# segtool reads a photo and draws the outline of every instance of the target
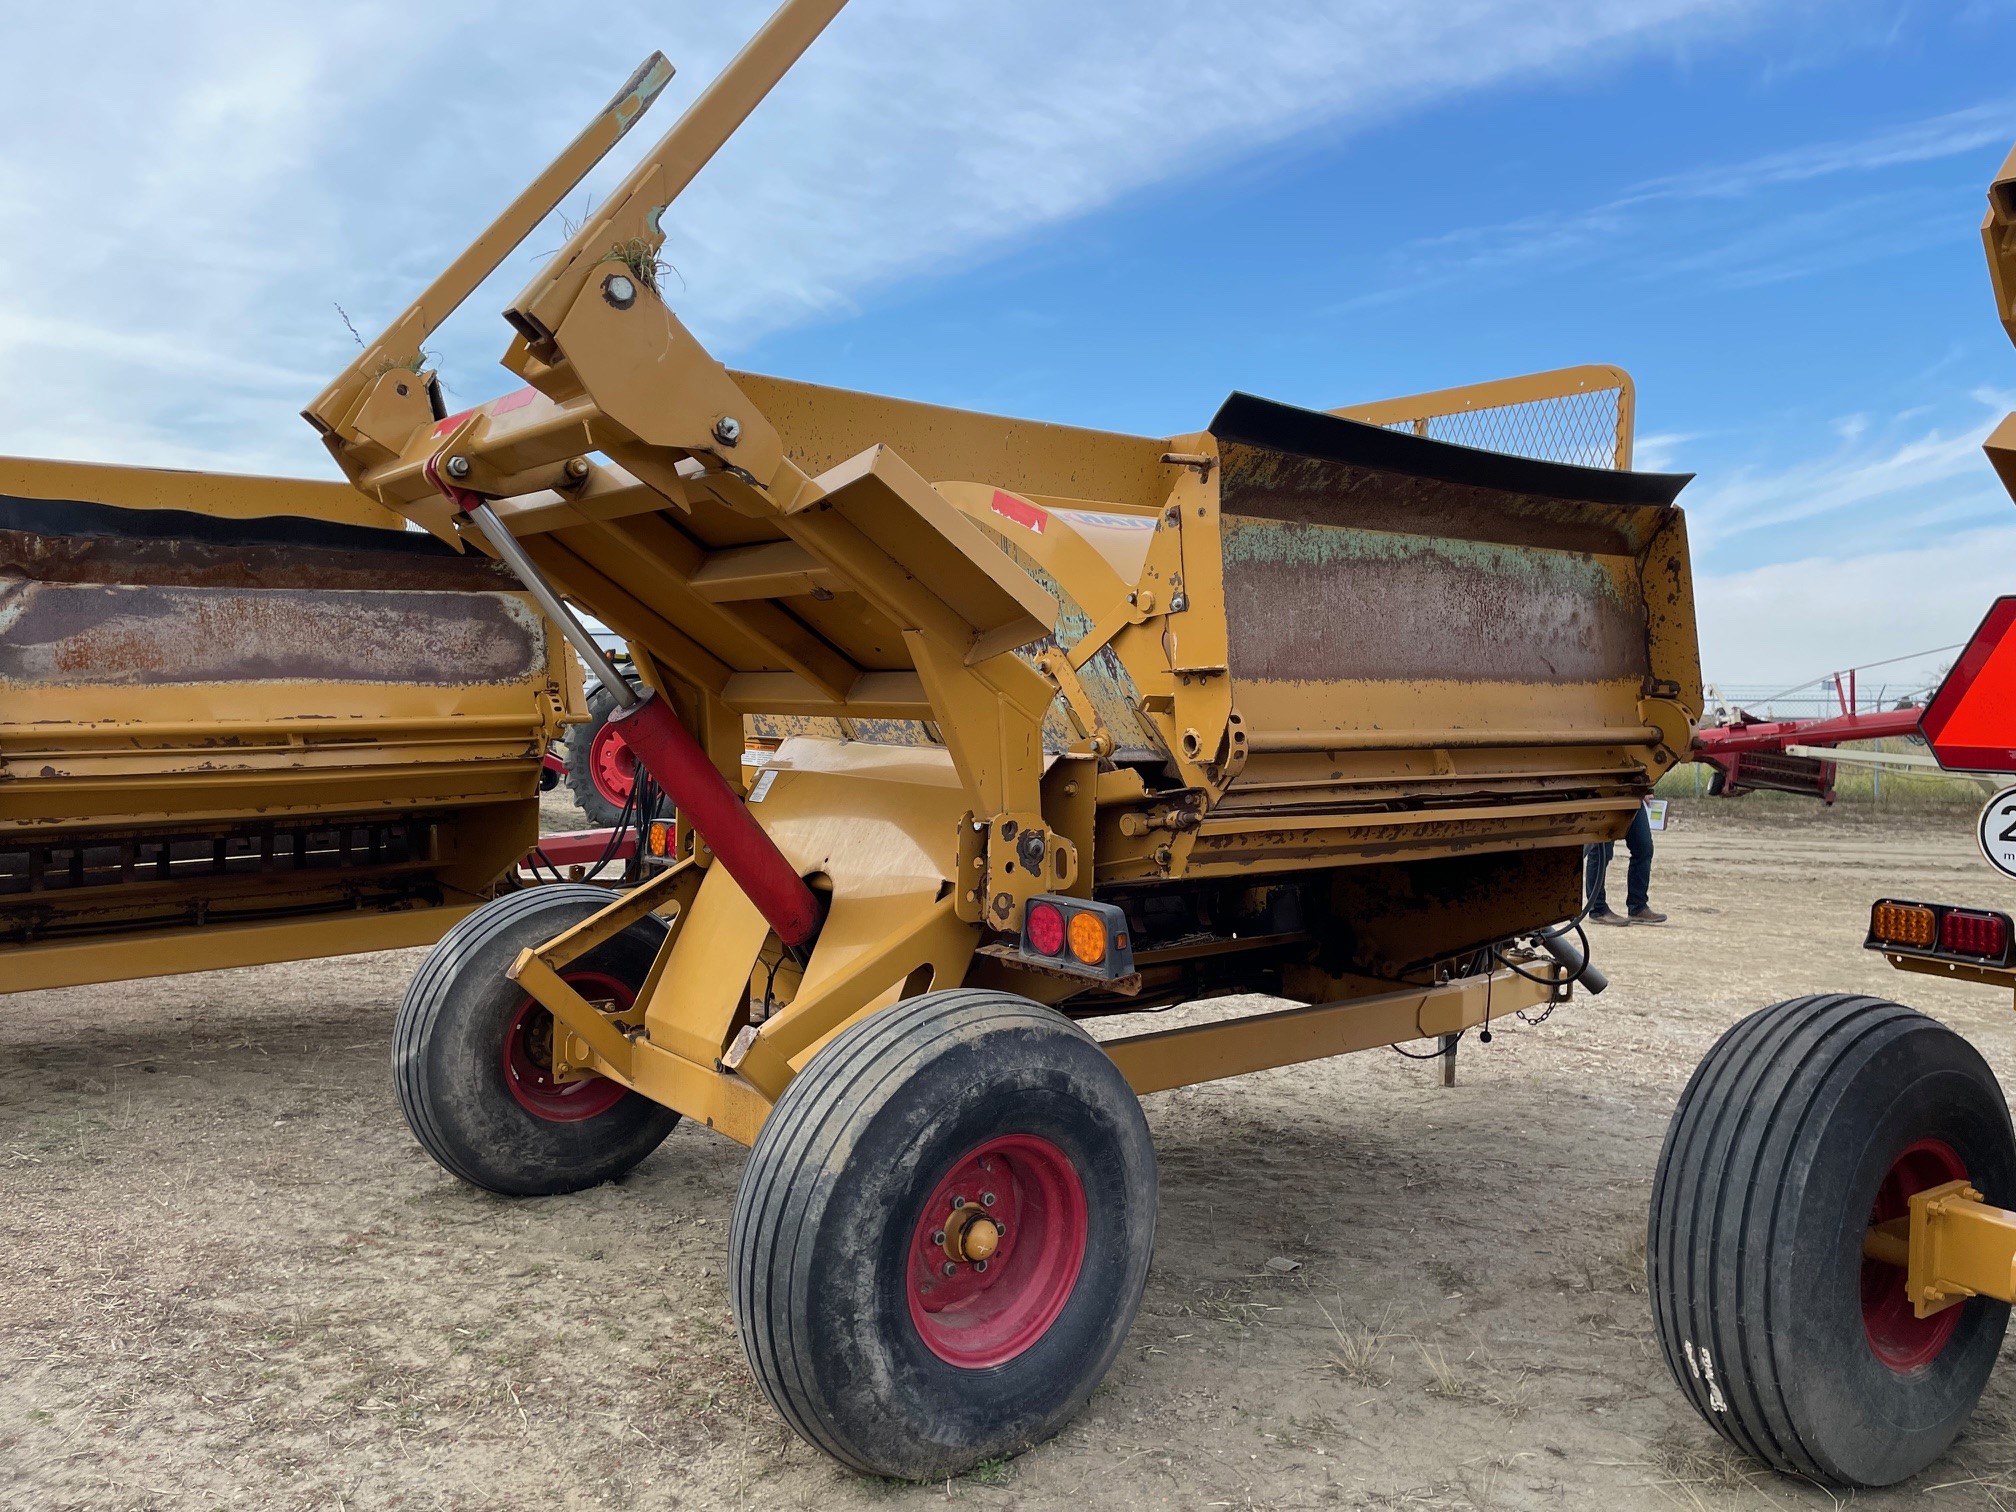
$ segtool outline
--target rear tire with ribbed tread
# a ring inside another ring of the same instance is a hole
[[[1648,1283],[1662,1355],[1682,1392],[1703,1418],[1736,1447],[1782,1473],[1845,1486],[1883,1486],[1909,1478],[1944,1451],[1972,1413],[1999,1352],[2010,1309],[1988,1298],[1969,1299],[1932,1358],[1902,1369],[1880,1357],[1865,1314],[1862,1243],[1880,1187],[1910,1151],[1930,1144],[1950,1152],[1991,1204],[2016,1206],[2016,1139],[1999,1085],[1978,1052],[1954,1031],[1909,1008],[1867,996],[1827,995],[1795,999],[1761,1010],[1731,1028],[1704,1058],[1679,1099],[1658,1161],[1648,1233]]]
[[[1156,1205],[1155,1158],[1138,1099],[1096,1041],[1056,1011],[1006,993],[962,989],[930,993],[873,1014],[834,1038],[788,1086],[762,1129],[741,1181],[730,1233],[731,1298],[746,1352],[760,1387],[800,1437],[856,1471],[911,1480],[939,1478],[1048,1439],[1077,1413],[1110,1367],[1138,1310],[1152,1253]],[[1006,1359],[967,1369],[928,1343],[908,1278],[920,1232],[928,1245],[944,1177],[975,1151],[1019,1139],[1062,1156],[1082,1188],[1082,1259],[1059,1309]]]
[[[511,1091],[505,1053],[506,1034],[528,995],[504,975],[517,956],[586,918],[613,900],[610,890],[587,885],[555,884],[506,894],[463,918],[433,947],[408,987],[395,1022],[392,1067],[400,1107],[416,1139],[441,1166],[468,1183],[505,1196],[551,1195],[582,1190],[622,1176],[659,1146],[677,1123],[679,1114],[634,1092],[592,1117],[557,1122],[528,1110]],[[667,930],[664,921],[649,915],[574,963],[569,970],[587,970],[640,987]]]

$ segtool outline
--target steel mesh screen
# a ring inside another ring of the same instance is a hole
[[[1611,386],[1534,400],[1389,421],[1385,427],[1465,446],[1537,459],[1598,468],[1619,467],[1619,415],[1623,389]]]

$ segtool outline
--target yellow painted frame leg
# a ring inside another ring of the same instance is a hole
[[[935,982],[958,983],[977,942],[977,927],[958,919],[952,896],[928,904],[915,920],[901,925],[824,986],[798,998],[758,1028],[744,1029],[722,1061],[775,1101],[796,1073],[796,1063],[804,1054],[841,1029],[920,966],[933,965]]]

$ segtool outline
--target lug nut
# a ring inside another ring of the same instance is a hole
[[[949,1260],[944,1263],[942,1270],[943,1276],[950,1277],[956,1273],[957,1267],[955,1263]]]
[[[472,471],[472,465],[467,457],[457,455],[449,457],[445,464],[445,471],[450,477],[458,479],[466,479]]]
[[[620,310],[628,309],[636,302],[637,290],[634,281],[624,274],[616,273],[605,279],[602,286],[603,297],[612,306]]]
[[[963,1209],[966,1205],[966,1199],[962,1196],[955,1195],[951,1200],[950,1206],[955,1211]]]
[[[983,1193],[981,1197],[981,1204],[985,1207],[992,1207],[996,1202],[996,1195],[989,1191]]]
[[[741,433],[741,427],[738,419],[733,416],[723,416],[714,423],[713,430],[714,437],[723,445],[732,447],[738,443]]]
[[[931,1236],[929,1243],[933,1246],[943,1246],[946,1240],[946,1232],[942,1229],[934,1232]]]
[[[978,1260],[973,1263],[973,1267],[976,1272],[985,1272],[988,1268],[989,1261],[985,1260]]]

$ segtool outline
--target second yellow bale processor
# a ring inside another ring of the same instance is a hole
[[[0,459],[0,993],[428,943],[488,896],[535,840],[542,753],[567,719],[582,717],[579,667],[519,584],[486,558],[459,554],[340,484]]]
[[[512,305],[506,363],[527,387],[442,422],[396,383],[429,331],[528,228],[522,199],[307,411],[345,472],[371,501],[511,564],[610,688],[622,682],[561,601],[581,605],[626,637],[644,684],[615,719],[682,818],[677,862],[623,899],[553,887],[492,903],[444,937],[407,992],[393,1056],[401,1103],[419,1142],[457,1176],[504,1194],[572,1191],[628,1170],[684,1115],[753,1146],[730,1237],[735,1309],[757,1381],[804,1438],[863,1471],[930,1478],[1050,1435],[1083,1404],[1118,1351],[1142,1295],[1153,1241],[1157,1183],[1140,1094],[1344,1052],[1484,1027],[1598,981],[1574,938],[1584,842],[1616,838],[1687,740],[1701,701],[1679,478],[1628,473],[1628,383],[1612,370],[1574,370],[1477,400],[1380,407],[1374,424],[1235,394],[1195,433],[1149,438],[972,414],[724,369],[677,320],[656,283],[659,216],[839,7],[838,0],[791,0]],[[1559,419],[1564,406],[1601,412],[1583,465],[1494,454],[1433,438],[1458,423]],[[1096,1041],[1076,1021],[1232,993],[1272,993],[1279,1009]],[[745,789],[744,722],[758,716],[798,727]]]

